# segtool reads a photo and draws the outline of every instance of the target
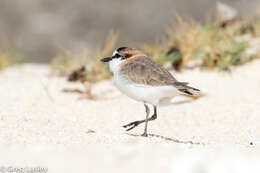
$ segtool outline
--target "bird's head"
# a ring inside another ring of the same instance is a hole
[[[122,61],[135,56],[140,55],[145,55],[142,52],[134,48],[124,47],[119,47],[121,48],[117,48],[113,53],[112,56],[111,56],[104,58],[101,59],[102,62],[109,62],[113,60],[118,60]]]
[[[124,47],[119,47],[121,48],[117,48],[113,53],[112,56],[111,56],[104,58],[101,59],[102,62],[107,62],[109,63],[109,67],[112,72],[115,72],[119,70],[120,68],[120,64],[124,62],[128,62],[133,58],[139,56],[145,56],[145,54],[141,52],[141,51],[134,48]]]

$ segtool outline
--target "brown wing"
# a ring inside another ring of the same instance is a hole
[[[130,60],[122,66],[121,71],[121,73],[127,75],[130,80],[135,83],[147,85],[158,86],[168,85],[172,85],[176,82],[178,82],[167,70],[155,62],[150,59],[149,57],[143,56],[141,57],[136,57]]]

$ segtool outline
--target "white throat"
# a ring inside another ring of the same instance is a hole
[[[124,61],[120,59],[122,58],[115,58],[110,61],[109,62],[109,67],[111,72],[116,73],[120,70],[120,64]]]
[[[110,71],[114,73],[114,74],[120,70],[120,64],[124,61],[120,59],[122,58],[116,58],[112,59],[110,62],[109,60],[109,65]],[[119,51],[115,50],[112,55],[113,56],[117,54],[118,52]]]

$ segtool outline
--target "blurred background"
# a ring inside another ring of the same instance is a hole
[[[107,1],[95,0],[8,0],[0,0],[0,50],[6,50],[11,49],[20,52],[26,56],[26,61],[47,63],[62,50],[71,50],[76,51],[83,48],[90,47],[100,47],[107,37],[108,33],[112,30],[120,33],[119,38],[116,44],[118,46],[126,45],[136,47],[136,45],[153,43],[159,40],[164,36],[167,26],[172,25],[176,25],[176,15],[181,16],[183,18],[192,19],[202,23],[215,17],[216,11],[216,0],[198,0],[194,1],[186,0],[165,0],[159,3],[157,0],[135,0],[129,1],[111,0]],[[221,2],[231,6],[237,10],[240,15],[254,17],[259,15],[260,4],[258,0],[222,0]]]

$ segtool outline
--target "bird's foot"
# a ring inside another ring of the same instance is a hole
[[[126,131],[129,131],[138,126],[138,125],[141,124],[143,121],[135,121],[125,125],[123,127],[125,128],[128,128],[128,129],[126,129]],[[129,128],[128,127],[129,127]]]
[[[146,137],[148,137],[148,135],[145,131],[141,136]]]

